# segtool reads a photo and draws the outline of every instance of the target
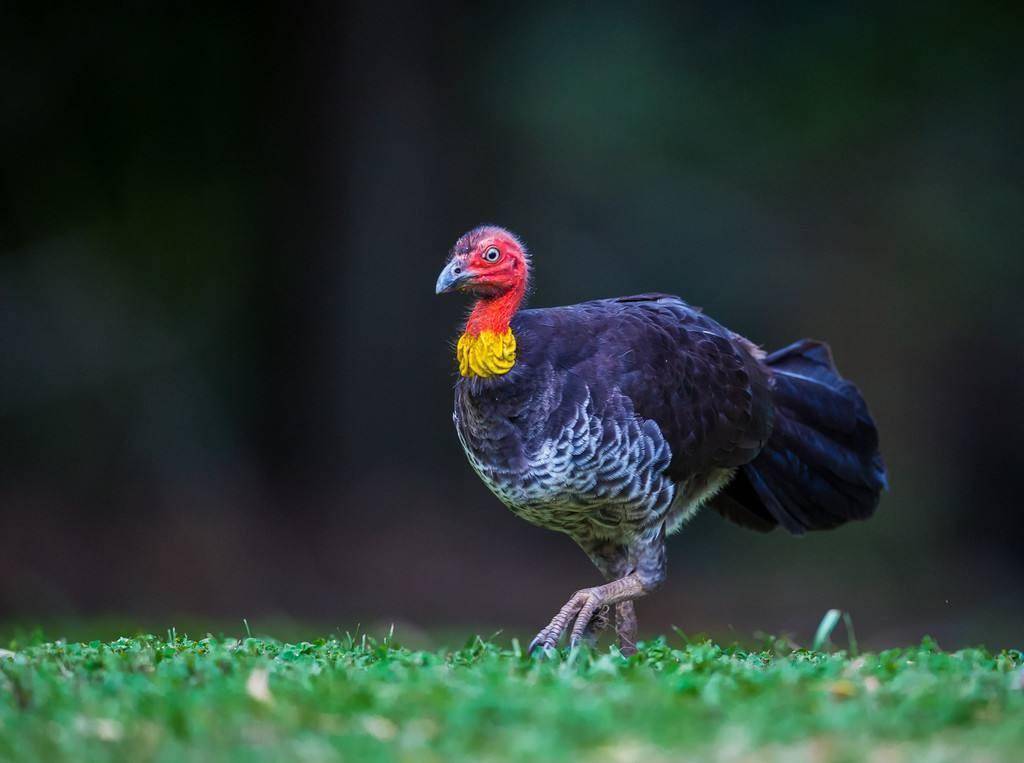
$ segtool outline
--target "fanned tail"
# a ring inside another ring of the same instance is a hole
[[[742,467],[717,502],[716,508],[728,517],[759,530],[769,530],[778,524],[794,534],[833,528],[852,520],[867,519],[876,510],[882,490],[887,487],[886,471],[879,450],[877,429],[865,402],[855,386],[841,377],[825,343],[805,339],[771,354],[764,360],[773,372],[774,427],[770,439],[755,459]]]

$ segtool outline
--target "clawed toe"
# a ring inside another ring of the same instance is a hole
[[[536,649],[546,650],[555,648],[571,625],[570,645],[575,646],[591,636],[595,638],[597,633],[607,625],[608,607],[599,588],[580,590],[565,604],[546,627],[540,631],[528,647],[531,653]]]

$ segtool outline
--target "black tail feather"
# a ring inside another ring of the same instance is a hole
[[[878,450],[878,433],[865,402],[854,385],[841,377],[824,342],[803,340],[767,356],[766,362],[774,374],[773,400],[776,409],[773,433],[761,453],[741,471],[721,495],[717,508],[729,518],[764,531],[778,524],[793,533],[833,528],[848,521],[870,517],[877,506],[881,492],[887,485],[885,468]]]

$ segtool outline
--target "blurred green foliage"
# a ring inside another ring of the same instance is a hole
[[[1017,760],[1024,738],[1024,658],[1018,650],[993,654],[978,648],[945,653],[928,639],[919,646],[858,656],[786,649],[751,651],[700,640],[674,644],[660,638],[644,644],[637,655],[626,660],[616,650],[551,653],[541,660],[524,657],[516,641],[510,647],[475,638],[457,650],[410,651],[393,642],[356,635],[293,644],[258,638],[190,638],[170,632],[166,638],[147,636],[86,643],[42,642],[0,653],[0,757],[5,760],[280,760],[284,759],[433,760],[788,760],[851,761],[883,759],[897,761]]]

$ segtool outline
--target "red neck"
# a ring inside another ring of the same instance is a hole
[[[518,309],[522,302],[525,294],[525,283],[520,282],[502,295],[491,298],[483,298],[477,301],[472,310],[466,324],[465,333],[476,336],[485,331],[492,331],[498,333],[503,333],[508,330],[511,319]]]

